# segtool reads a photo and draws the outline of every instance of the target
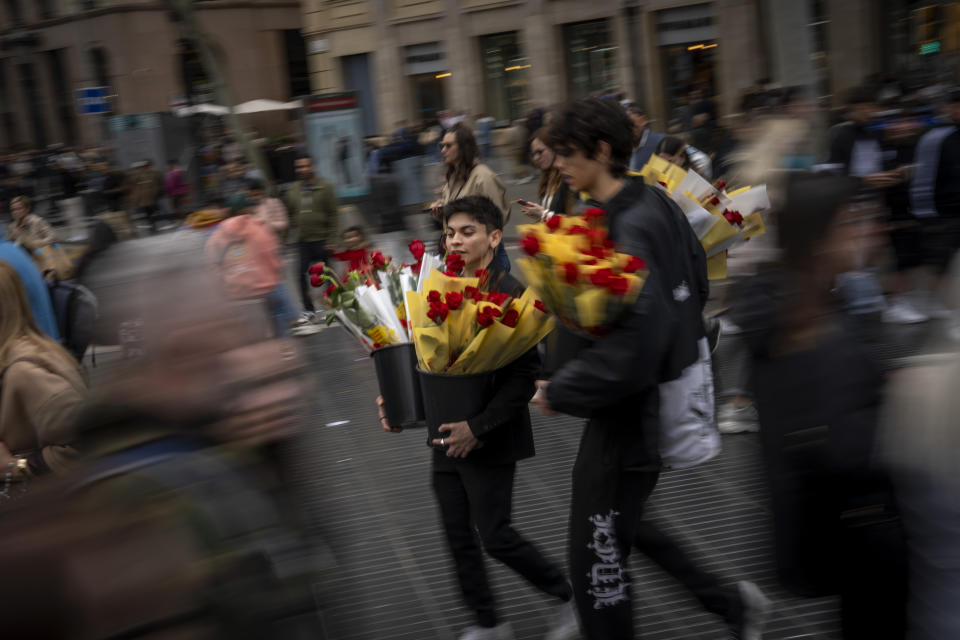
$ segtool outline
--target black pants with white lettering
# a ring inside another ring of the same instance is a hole
[[[478,624],[487,627],[495,626],[497,622],[493,600],[484,566],[480,543],[489,555],[508,566],[540,590],[567,602],[572,598],[571,587],[561,572],[512,527],[511,518],[513,486],[516,464],[484,465],[462,460],[446,459],[444,452],[434,451],[433,486],[439,506],[442,521],[466,605],[476,612]]]
[[[721,587],[717,578],[699,568],[677,544],[654,524],[642,518],[644,506],[657,483],[660,471],[625,471],[618,465],[617,446],[604,434],[602,425],[591,422],[585,430],[573,475],[569,557],[572,584],[584,636],[589,640],[631,640],[634,635],[627,560],[632,548],[636,548],[676,578],[695,595],[706,609],[723,617],[730,624],[737,622],[743,614],[738,591]]]

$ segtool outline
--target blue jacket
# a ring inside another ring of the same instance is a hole
[[[650,159],[659,143],[666,137],[666,134],[654,132],[649,126],[643,133],[640,146],[633,152],[630,163],[629,169],[632,171],[640,171]]]
[[[23,249],[0,237],[0,261],[6,262],[16,270],[26,290],[28,300],[38,327],[56,341],[60,339],[48,288],[42,276],[27,253]]]

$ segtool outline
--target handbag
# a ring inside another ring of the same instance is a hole
[[[41,273],[45,275],[51,273],[55,276],[57,280],[69,280],[74,276],[75,270],[75,266],[61,246],[57,243],[53,243],[36,249],[32,252],[32,257]]]
[[[659,448],[664,469],[675,470],[691,468],[715,458],[721,451],[721,437],[716,423],[714,390],[709,343],[705,337],[698,340],[698,359],[683,370],[679,378],[659,384],[660,402],[660,417]]]

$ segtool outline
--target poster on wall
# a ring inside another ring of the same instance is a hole
[[[305,100],[303,118],[308,151],[313,160],[317,175],[334,184],[338,198],[354,198],[367,195],[370,191],[364,168],[365,156],[362,115],[356,94],[351,92],[313,96]]]

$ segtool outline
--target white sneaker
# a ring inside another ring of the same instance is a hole
[[[726,403],[719,408],[718,415],[718,430],[724,434],[731,434],[748,432],[751,433],[759,432],[760,428],[758,416],[755,406],[752,404],[742,407],[738,407],[731,403]]]
[[[580,638],[580,633],[578,620],[575,605],[573,599],[571,601],[558,605],[554,608],[553,623],[545,637],[545,640],[576,640]]]
[[[291,327],[289,330],[290,335],[298,337],[313,335],[322,331],[324,328],[323,326],[311,323],[307,323],[305,324],[299,324]]]
[[[300,314],[300,315],[293,323],[294,326],[300,326],[309,324],[314,322],[315,315],[313,312],[305,311]]]
[[[459,640],[514,640],[514,635],[512,630],[512,626],[508,623],[504,623],[491,628],[476,626],[468,627],[460,637]]]
[[[898,297],[897,296],[882,314],[882,320],[884,323],[897,324],[916,324],[926,322],[931,318],[918,310],[905,299]]]

